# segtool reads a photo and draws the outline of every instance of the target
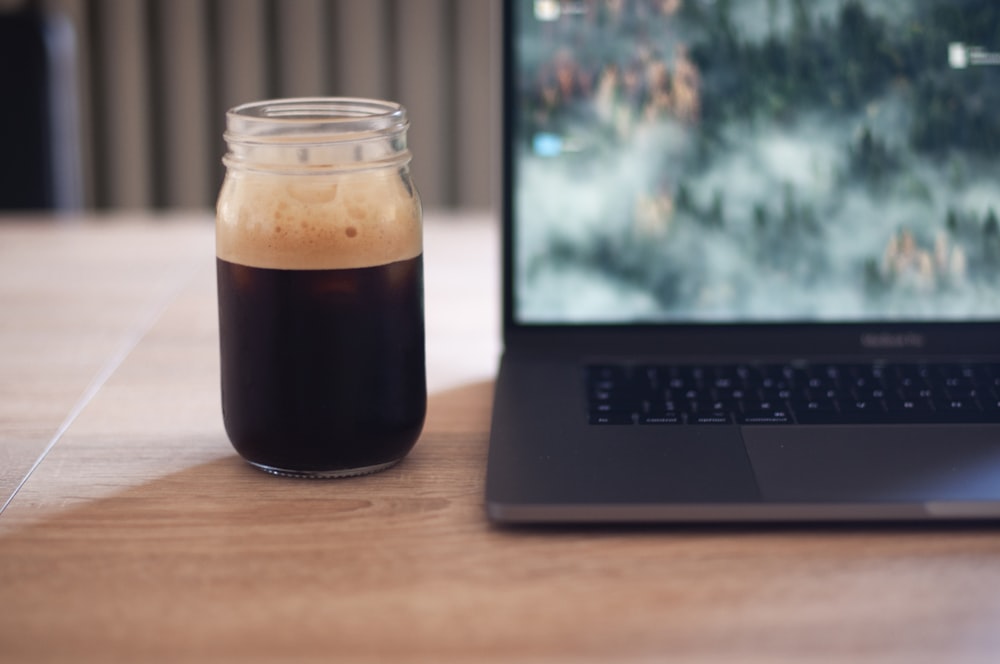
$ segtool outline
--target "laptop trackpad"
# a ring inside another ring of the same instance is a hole
[[[764,501],[827,502],[968,500],[1000,499],[1000,428],[988,425],[969,427],[949,427],[947,431],[932,426],[784,427],[744,427],[742,433]]]

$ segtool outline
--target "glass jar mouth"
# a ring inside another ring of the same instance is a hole
[[[318,169],[334,170],[357,169],[361,163],[375,168],[408,163],[410,155],[406,145],[406,133],[409,125],[405,108],[398,103],[374,99],[326,97],[304,97],[256,101],[236,106],[227,112],[224,138],[229,149],[223,160],[226,165],[256,170],[297,171],[305,168],[314,172]],[[289,159],[289,150],[294,151],[295,159]]]
[[[358,141],[370,136],[383,137],[406,131],[408,124],[405,108],[396,102],[361,98],[306,97],[302,98],[276,99],[251,102],[234,107],[227,112],[226,141],[271,143],[288,141],[326,143],[336,141]]]

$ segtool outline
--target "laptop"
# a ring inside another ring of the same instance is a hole
[[[487,514],[497,524],[558,523],[988,519],[1000,517],[1000,84],[1000,8],[987,0],[901,2],[746,0],[512,0],[503,7],[503,99],[504,349],[496,383],[485,492]]]

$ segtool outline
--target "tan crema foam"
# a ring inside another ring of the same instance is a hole
[[[422,229],[420,204],[396,172],[292,177],[242,172],[227,175],[217,204],[216,245],[218,257],[226,261],[254,267],[285,269],[342,269],[376,266],[416,257],[422,252]]]

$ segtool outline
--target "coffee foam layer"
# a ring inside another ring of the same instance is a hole
[[[422,251],[422,231],[420,202],[395,171],[293,177],[251,173],[228,173],[217,205],[216,246],[218,257],[226,261],[254,267],[281,269],[343,269],[376,266],[417,257]]]

